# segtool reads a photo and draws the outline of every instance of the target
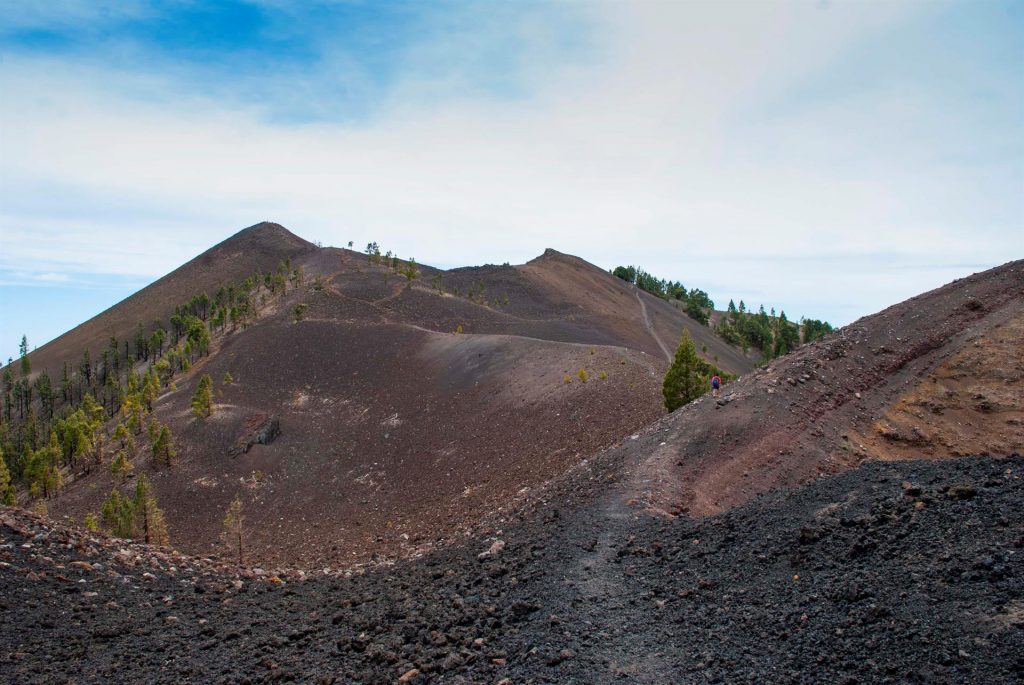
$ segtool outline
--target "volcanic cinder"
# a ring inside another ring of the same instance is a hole
[[[215,335],[211,350],[155,402],[154,413],[176,436],[180,454],[169,469],[136,459],[154,485],[176,552],[84,531],[74,524],[99,507],[113,485],[107,468],[76,476],[49,508],[49,520],[11,507],[0,510],[0,677],[9,682],[640,683],[701,682],[1015,682],[1024,674],[1022,446],[1024,442],[1024,262],[1016,261],[950,284],[853,323],[762,367],[668,304],[577,258],[550,250],[526,265],[437,270],[424,265],[412,283],[353,251],[316,247],[272,223],[247,229],[32,355],[33,370],[50,370],[170,312],[198,290],[212,290],[287,260],[304,270],[305,283],[266,305],[252,326]],[[708,360],[741,377],[716,397],[705,396],[668,415],[662,409],[660,387],[670,354],[685,329]],[[238,495],[246,511],[247,566],[229,564],[219,537],[226,506]],[[189,401],[202,374],[215,378],[214,415],[197,420]]]

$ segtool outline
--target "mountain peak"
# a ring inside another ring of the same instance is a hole
[[[293,246],[297,248],[313,248],[313,244],[290,231],[282,225],[275,222],[263,221],[238,231],[220,245],[242,242],[260,245],[274,244],[280,246]]]

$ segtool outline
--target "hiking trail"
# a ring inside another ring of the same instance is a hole
[[[640,289],[635,289],[636,298],[640,306],[645,327],[649,333],[654,339],[663,352],[669,364],[673,361],[673,357],[668,347],[663,342],[655,330],[652,324],[645,304],[640,296]]]

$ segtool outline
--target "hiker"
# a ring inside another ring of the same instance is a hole
[[[711,384],[713,392],[713,396],[717,397],[719,394],[719,390],[722,382],[720,376],[716,373],[711,380]]]

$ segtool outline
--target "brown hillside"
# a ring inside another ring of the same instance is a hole
[[[165,511],[176,546],[203,556],[216,551],[225,506],[238,493],[243,497],[252,532],[250,555],[261,562],[320,567],[359,561],[374,555],[409,554],[464,531],[485,514],[511,510],[517,498],[661,414],[660,381],[663,370],[654,358],[623,348],[550,342],[513,336],[438,333],[407,324],[348,319],[367,306],[330,291],[308,296],[310,317],[295,324],[286,308],[224,342],[218,350],[158,402],[156,416],[178,437],[179,457],[172,469],[154,470],[143,453],[136,466],[149,474]],[[78,519],[100,507],[112,484],[105,470],[83,478],[51,505],[51,512]],[[202,422],[191,415],[188,402],[202,372],[217,380],[215,414]],[[280,419],[281,436],[271,444],[253,446],[246,454],[231,454],[271,415]],[[589,368],[589,382],[580,382],[577,372]],[[236,379],[228,386],[219,382],[227,371]]]
[[[661,445],[645,455],[635,485],[654,508],[697,515],[716,513],[774,487],[800,484],[822,475],[850,468],[870,459],[943,458],[971,454],[1006,454],[1024,448],[1024,417],[1020,400],[1024,395],[1024,346],[1021,342],[1024,325],[1024,262],[1018,261],[957,281],[860,320],[729,385],[718,400],[707,396],[663,419],[657,430],[664,432]]]
[[[754,364],[738,350],[726,344],[707,327],[699,324],[668,303],[639,289],[576,257],[548,249],[543,255],[522,266],[516,268],[552,300],[567,310],[570,316],[581,315],[590,317],[620,337],[621,343],[643,350],[649,354],[671,358],[685,328],[689,332],[699,351],[704,345],[708,350],[701,354],[709,361],[716,361],[726,371],[739,375],[752,369]]]
[[[225,508],[236,495],[242,496],[250,531],[249,556],[257,562],[315,567],[345,565],[378,556],[408,556],[491,520],[497,526],[524,496],[662,414],[661,382],[669,354],[685,326],[709,336],[680,312],[579,259],[550,251],[525,267],[489,266],[440,271],[424,265],[413,283],[351,250],[313,247],[272,224],[243,231],[105,314],[127,322],[135,311],[153,312],[224,284],[210,272],[248,275],[253,263],[269,269],[286,256],[305,270],[306,282],[269,306],[249,328],[215,337],[212,350],[156,402],[155,416],[170,427],[178,443],[178,459],[170,469],[154,469],[142,437],[135,458],[135,471],[148,473],[165,512],[174,544],[200,556],[217,553]],[[105,467],[75,481],[49,506],[52,514],[77,520],[99,509],[114,483]],[[199,421],[190,413],[190,400],[200,376],[207,373],[214,379],[215,413]],[[711,335],[706,356],[720,355],[724,367],[737,374],[751,369],[751,363]],[[280,437],[239,452],[271,418],[279,421]],[[93,332],[77,329],[65,338],[80,342]],[[299,303],[309,308],[299,323],[292,314]],[[221,383],[227,372],[235,382]]]
[[[241,280],[259,271],[271,271],[283,260],[315,251],[316,247],[276,223],[262,222],[239,232],[115,305],[31,353],[32,369],[37,373],[45,370],[53,377],[57,377],[64,361],[76,366],[87,346],[93,353],[106,345],[112,336],[121,341],[135,333],[138,323],[148,328],[155,320],[165,322],[175,307],[187,301],[192,295],[205,291],[211,294],[220,286]]]

